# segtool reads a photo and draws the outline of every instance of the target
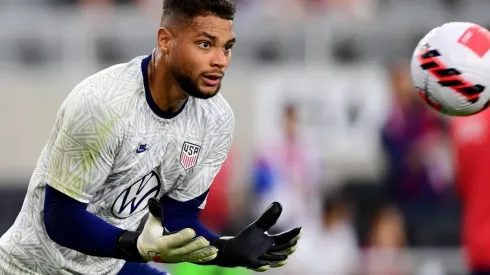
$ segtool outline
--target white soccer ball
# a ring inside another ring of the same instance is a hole
[[[453,116],[468,116],[481,112],[489,106],[490,94],[490,32],[481,26],[472,23],[462,22],[451,22],[435,28],[428,33],[418,44],[413,54],[411,64],[411,72],[412,80],[417,91],[422,98],[429,106],[442,113]]]

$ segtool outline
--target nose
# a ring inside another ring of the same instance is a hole
[[[221,69],[226,67],[228,63],[228,55],[224,51],[220,49],[216,49],[216,50],[214,53],[213,58],[211,62],[211,66],[214,67]]]

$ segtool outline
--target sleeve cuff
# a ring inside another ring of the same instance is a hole
[[[87,195],[81,194],[81,192],[78,192],[59,184],[55,183],[46,183],[46,184],[60,192],[82,203],[87,204],[89,203],[92,197]]]

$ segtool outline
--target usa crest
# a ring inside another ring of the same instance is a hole
[[[195,166],[197,162],[201,150],[201,146],[187,142],[184,142],[180,158],[180,162],[184,169],[187,170]]]

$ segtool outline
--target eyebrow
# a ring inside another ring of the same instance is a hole
[[[215,36],[206,32],[203,32],[199,34],[199,36],[203,36],[209,38],[211,40],[216,41],[218,38]],[[233,38],[226,42],[228,43],[225,44],[236,43],[236,38]]]

